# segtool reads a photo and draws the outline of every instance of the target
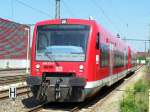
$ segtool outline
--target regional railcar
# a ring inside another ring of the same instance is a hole
[[[135,50],[131,49],[132,48],[128,47],[128,72],[131,73],[129,72],[134,72],[137,68],[137,67],[136,64],[137,66],[136,61],[136,54]]]
[[[131,51],[129,46],[127,45],[121,40],[114,36],[106,30],[94,20],[70,19],[58,19],[56,20],[50,20],[39,22],[35,25],[34,33],[33,37],[31,63],[31,75],[27,78],[27,82],[30,86],[36,99],[43,101],[56,102],[79,102],[84,101],[84,99],[93,95],[98,91],[104,86],[109,86],[127,75],[127,74],[133,66],[130,63],[132,58],[129,55]]]

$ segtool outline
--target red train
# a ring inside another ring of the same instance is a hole
[[[93,95],[98,91],[104,86],[109,86],[116,82],[127,75],[128,73],[133,71],[136,69],[136,65],[135,52],[124,42],[120,39],[114,36],[108,32],[100,25],[94,20],[70,19],[58,19],[56,20],[50,20],[39,22],[35,25],[32,47],[31,64],[31,75],[27,79],[27,83],[30,85],[34,95],[37,99],[42,101],[57,102],[79,102],[84,101],[84,99]]]

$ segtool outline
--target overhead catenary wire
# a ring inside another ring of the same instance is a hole
[[[114,13],[113,14],[116,19],[117,19],[117,23],[120,23],[120,28],[121,26],[121,25],[125,28],[124,33],[124,35],[127,35],[128,33],[127,34],[129,26],[129,25],[127,21],[126,22],[125,18],[122,18],[118,12],[119,9],[115,9],[119,7],[113,7],[112,4],[112,0],[110,3],[110,6],[112,6],[111,9],[112,9]],[[126,38],[125,36],[124,39]]]
[[[122,39],[122,40],[135,41],[145,41],[149,42],[150,40],[138,39],[133,39],[129,38],[131,39]]]
[[[118,10],[120,9],[115,9],[118,7],[112,7],[110,8],[114,11],[112,12],[116,12],[112,14],[116,16],[113,16],[118,19],[120,22],[121,23],[127,27],[129,26],[127,20],[126,22],[125,18],[123,18],[118,14]],[[112,0],[110,4],[112,5]]]
[[[66,1],[64,0],[62,0],[62,2],[67,10],[68,13],[70,13],[70,15],[75,16],[75,15],[68,5]]]
[[[126,39],[122,39],[126,41],[141,42],[144,42],[145,48],[145,53],[147,50],[147,44],[148,42],[149,44],[150,40],[142,39],[135,39],[130,38]]]
[[[39,9],[33,7],[25,3],[20,0],[14,0],[20,4],[33,10],[44,15],[52,18],[52,16],[50,14],[43,11]]]
[[[112,27],[113,27],[117,30],[116,31],[122,34],[122,32],[114,23],[109,17],[108,15],[107,17],[107,15],[103,8],[94,0],[90,0],[91,2],[91,4],[92,2],[94,6],[97,7],[97,8],[103,15],[109,23],[110,25],[111,23]]]

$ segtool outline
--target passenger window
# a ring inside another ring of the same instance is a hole
[[[123,67],[124,65],[124,53],[120,51],[114,51],[114,68]]]
[[[96,39],[96,49],[99,50],[100,42],[99,43],[100,38],[100,34],[98,32]]]
[[[100,58],[101,56],[100,62],[101,60],[101,67],[107,67],[109,64],[109,60],[108,62],[109,58],[109,52],[108,54],[109,50],[108,46],[102,43],[101,44],[101,54]]]

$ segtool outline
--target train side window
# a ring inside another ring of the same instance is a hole
[[[124,53],[119,51],[114,51],[114,67],[117,68],[125,66],[124,65]]]
[[[100,59],[101,63],[101,67],[107,67],[109,64],[109,60],[108,62],[109,58],[109,50],[107,45],[101,43],[101,54]]]
[[[100,42],[99,43],[100,38],[100,34],[98,33],[97,32],[96,43],[96,49],[99,50]]]

